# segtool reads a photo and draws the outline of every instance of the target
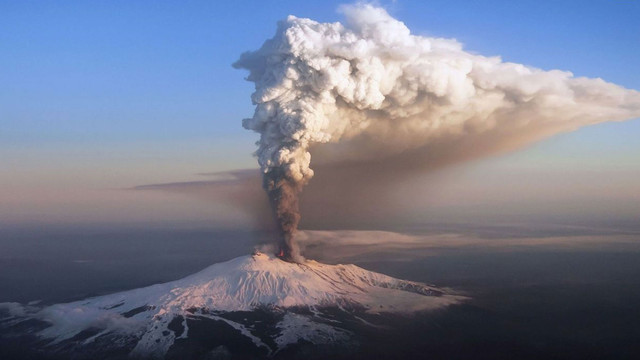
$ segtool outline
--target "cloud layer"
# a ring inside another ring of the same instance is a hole
[[[447,148],[470,143],[468,151],[483,152],[485,147],[491,147],[492,151],[516,148],[551,135],[606,121],[620,121],[640,116],[640,93],[598,79],[576,78],[569,72],[555,70],[547,71],[466,52],[456,40],[416,36],[401,22],[391,17],[384,9],[365,4],[340,7],[346,23],[320,23],[291,16],[278,24],[276,35],[256,51],[243,54],[235,66],[250,70],[248,79],[257,85],[251,100],[257,105],[254,117],[243,121],[244,126],[261,134],[257,156],[264,173],[273,168],[283,168],[294,181],[306,181],[314,175],[309,165],[318,146],[318,162],[375,161],[438,146]]]
[[[455,40],[412,35],[404,23],[393,18],[384,9],[367,4],[341,6],[344,23],[322,23],[292,16],[279,23],[275,36],[265,42],[259,50],[243,54],[233,66],[249,70],[248,80],[256,84],[252,99],[256,106],[254,117],[243,120],[243,126],[261,134],[256,153],[264,177],[263,186],[268,194],[282,234],[285,256],[298,256],[291,240],[299,222],[298,195],[314,174],[311,161],[343,179],[337,187],[353,188],[377,182],[389,184],[414,172],[515,149],[556,134],[607,121],[622,121],[640,116],[640,93],[597,79],[575,77],[569,72],[556,70],[546,71],[468,52]]]

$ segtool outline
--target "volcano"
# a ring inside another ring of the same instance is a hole
[[[30,335],[31,346],[48,353],[60,354],[73,353],[75,358],[91,358],[97,354],[109,354],[147,358],[172,357],[187,358],[186,353],[196,351],[233,351],[236,347],[254,357],[269,357],[299,343],[316,344],[348,344],[354,337],[353,325],[376,326],[369,320],[383,314],[404,314],[441,308],[462,301],[464,297],[421,283],[401,280],[366,270],[354,265],[329,265],[310,260],[299,263],[286,262],[273,255],[257,252],[250,255],[215,264],[199,272],[179,280],[69,303],[41,306],[8,303],[0,304],[4,316],[0,324],[6,334],[17,337]]]

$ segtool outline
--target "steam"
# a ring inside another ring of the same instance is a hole
[[[640,116],[640,93],[598,79],[576,78],[569,72],[555,70],[547,71],[465,52],[456,40],[414,36],[403,23],[391,17],[384,9],[367,4],[341,6],[346,23],[321,23],[291,16],[278,24],[276,35],[256,51],[244,53],[233,66],[249,70],[248,80],[256,84],[252,99],[256,107],[253,118],[243,119],[243,126],[261,134],[256,153],[263,174],[263,184],[279,224],[284,258],[295,261],[301,258],[293,238],[299,221],[298,198],[301,190],[315,174],[310,167],[312,150],[325,164],[354,163],[386,164],[390,170],[404,157],[411,158],[409,167],[419,168],[455,153],[462,159],[514,149],[555,134],[606,121],[620,121]],[[355,181],[367,182],[364,177]]]

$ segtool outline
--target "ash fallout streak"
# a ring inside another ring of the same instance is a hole
[[[387,169],[392,161],[395,177],[409,176],[412,171],[434,162],[433,157],[453,155],[463,160],[513,150],[556,134],[607,121],[622,121],[640,116],[640,93],[602,80],[574,76],[570,72],[555,70],[547,71],[466,52],[457,40],[412,35],[404,24],[390,16],[384,9],[367,4],[341,6],[340,11],[345,17],[345,23],[322,23],[292,16],[279,22],[275,36],[267,41],[256,51],[244,53],[233,66],[250,71],[247,80],[255,83],[252,101],[256,106],[254,117],[243,120],[243,126],[260,134],[256,155],[263,174],[263,186],[267,192],[281,233],[280,249],[283,260],[299,261],[303,259],[295,242],[295,234],[299,220],[298,199],[300,192],[313,176],[311,153],[315,164],[335,165],[344,163],[372,168]],[[363,183],[373,180],[356,174],[356,181]]]

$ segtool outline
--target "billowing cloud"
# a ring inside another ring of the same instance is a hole
[[[275,36],[265,42],[259,50],[243,54],[233,66],[249,70],[248,80],[256,84],[252,99],[256,107],[254,116],[243,121],[244,127],[261,134],[256,153],[264,177],[263,183],[278,221],[285,257],[294,258],[299,255],[292,238],[299,222],[298,195],[314,174],[312,163],[349,174],[347,183],[365,184],[381,176],[397,179],[409,172],[515,149],[552,135],[607,121],[621,121],[640,116],[640,93],[597,79],[574,77],[572,73],[558,70],[546,71],[468,52],[455,40],[413,35],[404,23],[393,18],[384,9],[367,4],[341,6],[345,23],[322,23],[292,16],[279,23]]]

